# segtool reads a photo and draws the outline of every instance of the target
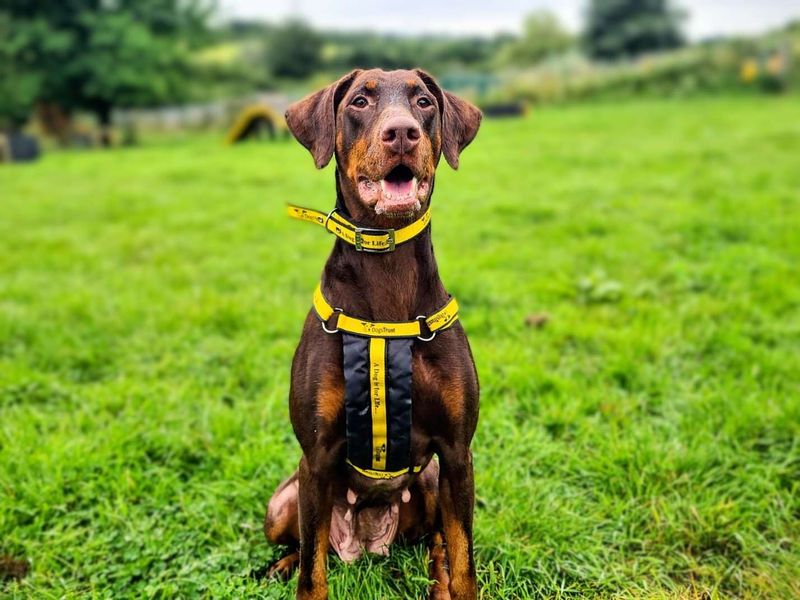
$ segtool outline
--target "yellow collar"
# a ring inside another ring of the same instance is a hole
[[[287,205],[287,212],[290,217],[320,225],[328,231],[353,246],[356,250],[371,253],[382,253],[394,251],[395,247],[412,239],[421,233],[429,225],[431,217],[430,208],[417,220],[408,226],[398,229],[388,229],[359,227],[340,214],[334,209],[328,214],[315,210],[292,205]]]
[[[371,322],[344,314],[341,309],[333,307],[325,298],[321,289],[321,284],[318,284],[313,297],[313,307],[326,332],[331,333],[342,331],[366,337],[399,338],[410,338],[415,337],[423,341],[429,341],[439,332],[451,327],[458,319],[458,302],[451,296],[445,306],[429,316],[420,316],[416,320],[404,322]],[[326,326],[327,321],[332,317],[334,313],[339,313],[334,330],[329,330]],[[427,331],[422,328],[424,321]]]

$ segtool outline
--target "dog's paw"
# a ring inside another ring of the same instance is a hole
[[[294,552],[276,561],[269,569],[267,575],[268,579],[274,579],[287,580],[291,577],[299,562],[299,552]]]
[[[428,600],[451,600],[451,596],[447,585],[442,585],[436,582],[431,588],[429,593]]]

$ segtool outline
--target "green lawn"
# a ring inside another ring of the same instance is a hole
[[[638,103],[536,110],[524,120],[487,121],[456,174],[442,164],[434,201],[434,237],[443,280],[460,301],[482,382],[481,420],[473,446],[477,485],[476,554],[482,598],[781,598],[800,597],[800,104],[795,98]],[[276,484],[296,466],[300,454],[289,424],[287,401],[290,359],[332,238],[283,216],[286,201],[327,209],[333,202],[333,169],[315,173],[310,157],[294,141],[224,147],[220,137],[197,137],[127,150],[49,154],[38,164],[0,167],[0,555],[30,560],[30,574],[19,582],[0,582],[0,597],[292,597],[295,587],[259,577],[283,549],[268,545],[260,532],[264,506]],[[424,597],[424,548],[394,548],[390,559],[363,559],[350,567],[330,558],[331,596],[352,599]]]

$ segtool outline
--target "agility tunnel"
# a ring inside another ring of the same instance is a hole
[[[246,107],[240,112],[226,136],[226,143],[233,144],[250,139],[275,139],[285,128],[284,119],[279,113],[267,106],[259,104]]]

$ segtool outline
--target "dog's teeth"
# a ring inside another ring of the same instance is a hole
[[[402,491],[401,499],[403,503],[407,503],[410,501],[411,497],[410,490],[406,489]]]
[[[357,495],[353,490],[348,488],[347,493],[347,502],[352,505],[356,504],[357,500]]]

